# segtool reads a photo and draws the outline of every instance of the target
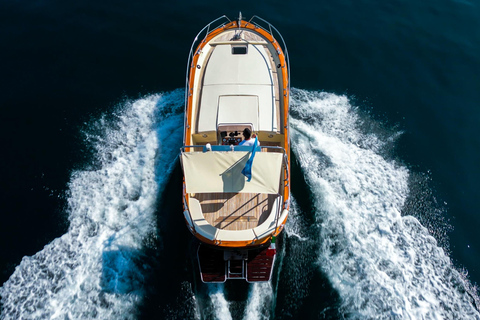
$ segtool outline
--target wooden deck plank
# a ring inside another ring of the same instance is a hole
[[[208,223],[220,229],[229,230],[243,230],[255,228],[266,220],[271,211],[274,202],[277,195],[245,193],[198,193],[192,196],[199,200],[204,216]]]

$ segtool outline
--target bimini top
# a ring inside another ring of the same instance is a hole
[[[282,170],[282,162],[283,154],[274,152],[257,152],[253,161],[252,172],[252,178],[249,183],[246,178],[241,172],[245,166],[250,154],[249,152],[239,151],[229,152],[208,151],[210,152],[182,152],[181,159],[185,177],[186,193],[252,193],[279,194],[280,181]]]

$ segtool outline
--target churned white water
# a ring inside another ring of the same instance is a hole
[[[213,310],[213,318],[220,320],[232,320],[232,316],[229,309],[229,302],[225,299],[224,284],[214,284],[210,286],[210,290],[208,294],[210,298],[212,304]]]
[[[245,320],[257,320],[270,319],[270,311],[272,300],[274,296],[271,282],[264,283],[257,283],[251,285],[248,299],[244,317]]]
[[[388,137],[364,130],[362,117],[345,96],[293,89],[291,110],[292,146],[313,196],[315,216],[313,226],[306,225],[304,214],[293,200],[285,236],[292,256],[284,258],[283,267],[277,269],[283,282],[286,299],[301,308],[309,308],[300,302],[309,294],[309,280],[313,271],[324,273],[341,300],[340,313],[351,319],[480,319],[473,301],[476,295],[470,284],[454,267],[448,256],[416,218],[402,211],[412,189],[409,169],[382,154],[400,134],[394,132]],[[102,118],[88,125],[85,142],[95,150],[91,167],[73,173],[69,184],[68,205],[69,231],[45,246],[43,250],[30,257],[25,257],[7,282],[0,289],[3,307],[0,319],[135,319],[143,297],[150,266],[145,261],[145,248],[155,245],[157,238],[156,205],[175,163],[183,131],[183,91],[179,90],[123,103],[112,116]],[[250,286],[246,303],[238,316],[247,319],[269,319],[276,308],[276,288],[269,282]],[[205,314],[207,318],[232,319],[231,303],[226,298],[224,285],[209,285],[207,294],[209,307]],[[196,297],[188,285],[184,291],[192,301],[189,305],[196,305]],[[197,319],[201,316],[198,310],[192,313]]]
[[[177,91],[166,94],[152,95],[133,101],[125,102],[108,121],[106,116],[90,124],[86,130],[86,143],[95,149],[94,164],[89,169],[74,172],[69,183],[68,210],[69,227],[68,232],[45,246],[43,250],[30,257],[25,257],[7,282],[0,289],[3,306],[1,319],[136,319],[136,307],[142,299],[146,276],[149,271],[148,264],[144,263],[144,249],[156,236],[156,221],[155,214],[158,197],[171,172],[181,144],[183,115],[183,91]]]
[[[382,150],[399,135],[395,133],[387,139],[376,136],[374,132],[362,132],[362,119],[346,97],[333,94],[294,89],[292,93],[292,145],[313,195],[319,234],[318,266],[327,277],[342,300],[341,312],[349,319],[480,319],[480,315],[475,308],[468,282],[456,271],[448,257],[434,239],[415,217],[402,214],[402,208],[409,194],[409,169],[381,155]]]

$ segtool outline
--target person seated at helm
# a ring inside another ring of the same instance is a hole
[[[249,128],[245,128],[243,131],[244,140],[239,143],[239,145],[244,146],[253,146],[254,144],[256,135],[254,133],[252,136],[252,133],[250,129]],[[260,144],[260,143],[258,140],[257,143],[258,147]]]

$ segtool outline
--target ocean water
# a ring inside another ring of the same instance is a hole
[[[480,91],[480,4],[473,1],[442,1],[380,3],[365,1],[262,3],[187,2],[183,3],[132,2],[68,3],[54,1],[28,2],[5,1],[0,4],[2,127],[3,142],[0,241],[0,319],[479,319],[480,243],[478,239],[480,194],[480,140],[478,132]],[[292,141],[292,212],[282,237],[272,282],[252,285],[235,281],[220,285],[202,285],[193,258],[197,244],[184,225],[181,203],[181,172],[177,155],[182,142],[183,92],[187,54],[194,36],[207,23],[223,13],[235,19],[239,11],[248,18],[255,14],[273,23],[286,40],[290,56],[292,88],[291,113]]]

